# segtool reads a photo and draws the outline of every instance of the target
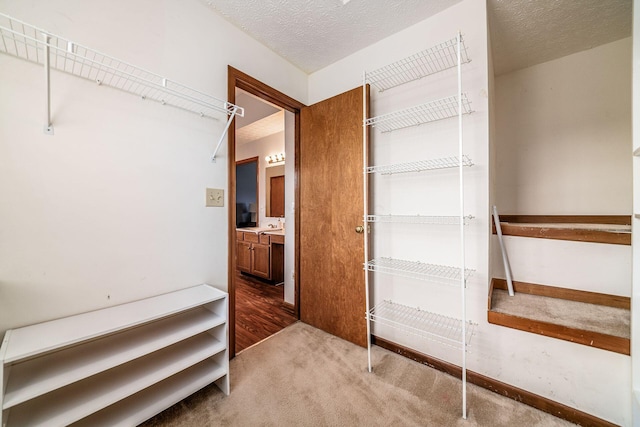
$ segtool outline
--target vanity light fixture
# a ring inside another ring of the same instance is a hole
[[[278,154],[266,156],[265,160],[270,164],[277,163],[285,161],[285,155],[284,153],[280,153]]]

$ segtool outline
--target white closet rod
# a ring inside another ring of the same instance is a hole
[[[68,40],[9,16],[0,13],[0,52],[43,65],[45,69],[47,101],[45,133],[53,135],[53,128],[50,121],[50,69],[53,68],[75,76],[94,81],[100,85],[105,85],[131,93],[140,97],[194,113],[201,116],[217,120],[214,114],[221,113],[228,116],[227,122],[212,158],[213,161],[235,115],[244,116],[243,108],[170,80],[161,76]]]

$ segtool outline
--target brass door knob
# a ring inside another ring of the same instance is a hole
[[[364,231],[364,227],[362,226],[356,226],[355,229],[356,233],[362,234]]]

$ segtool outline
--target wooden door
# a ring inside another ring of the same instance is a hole
[[[363,263],[364,259],[364,235],[356,233],[355,228],[363,224],[362,133],[362,87],[301,109],[299,206],[300,214],[300,317],[302,321],[337,336],[362,346],[366,346],[365,296]]]
[[[285,215],[284,209],[285,205],[285,176],[283,175],[271,177],[270,182],[270,207],[271,211],[270,216],[273,217],[284,217]]]

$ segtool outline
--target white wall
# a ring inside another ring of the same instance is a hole
[[[463,86],[476,112],[464,118],[465,151],[476,164],[465,173],[465,211],[477,217],[467,229],[467,266],[476,270],[467,287],[467,317],[478,324],[467,359],[469,369],[621,425],[630,425],[630,364],[627,356],[488,324],[487,319],[487,300],[489,281],[489,202],[491,161],[489,147],[489,97],[490,91],[485,2],[466,0],[439,14],[387,38],[311,75],[309,79],[309,102],[313,103],[333,96],[361,84],[362,72],[382,66],[452,37],[459,28],[463,33],[473,62],[463,67]],[[373,213],[399,213],[450,214],[455,210],[457,181],[446,172],[435,172],[430,176],[397,176],[390,181],[375,178],[372,206]],[[422,229],[398,225],[385,229],[376,224],[377,243],[372,247],[375,254],[428,262],[456,263],[457,245],[454,240],[455,232],[429,227]],[[374,131],[373,157],[388,163],[421,158],[425,153],[436,157],[450,153],[450,144],[457,138],[456,123],[440,122],[383,136]],[[457,289],[383,275],[374,275],[374,301],[388,297],[397,302],[447,315],[459,317],[460,293]],[[372,91],[374,115],[438,98],[451,92],[455,71],[429,77],[406,87],[378,94]],[[377,327],[376,333],[408,347],[453,363],[461,363],[460,351]],[[496,125],[501,119],[499,109],[495,114]]]
[[[591,214],[630,215],[632,206],[632,164],[629,152],[631,145],[631,37],[555,60],[496,77],[496,146],[497,154],[496,177],[496,202],[500,212],[506,214]]]
[[[265,227],[269,224],[276,224],[278,218],[266,217],[266,183],[265,179],[266,173],[265,169],[269,167],[265,159],[266,156],[285,152],[285,132],[284,131],[240,145],[236,149],[236,161],[259,156],[258,168],[259,194],[259,217],[257,226],[261,227]]]
[[[634,215],[632,225],[633,275],[632,288],[632,328],[631,332],[632,378],[633,425],[640,425],[640,308],[640,262],[640,238],[639,231],[640,219]],[[640,0],[634,0],[633,5],[633,83],[632,87],[633,105],[633,114],[632,118],[633,128],[633,150],[640,150],[640,30]],[[633,213],[640,213],[640,164],[640,156],[633,156],[633,180],[635,184],[633,190]]]
[[[285,251],[285,277],[284,300],[291,305],[295,304],[295,279],[294,275],[295,269],[295,188],[296,184],[295,177],[295,114],[285,110],[285,151],[287,159],[285,163]]]
[[[0,271],[0,333],[7,329],[141,298],[206,282],[225,290],[227,286],[228,234],[228,181],[227,150],[224,144],[214,165],[209,160],[224,125],[224,117],[213,121],[156,104],[141,102],[137,97],[52,71],[52,107],[55,136],[47,136],[42,133],[44,96],[42,67],[0,54]],[[218,97],[226,97],[228,63],[298,100],[307,100],[307,75],[234,27],[199,1],[157,0],[114,0],[108,4],[77,0],[0,0],[0,11]],[[204,208],[205,187],[225,188],[225,208]]]

